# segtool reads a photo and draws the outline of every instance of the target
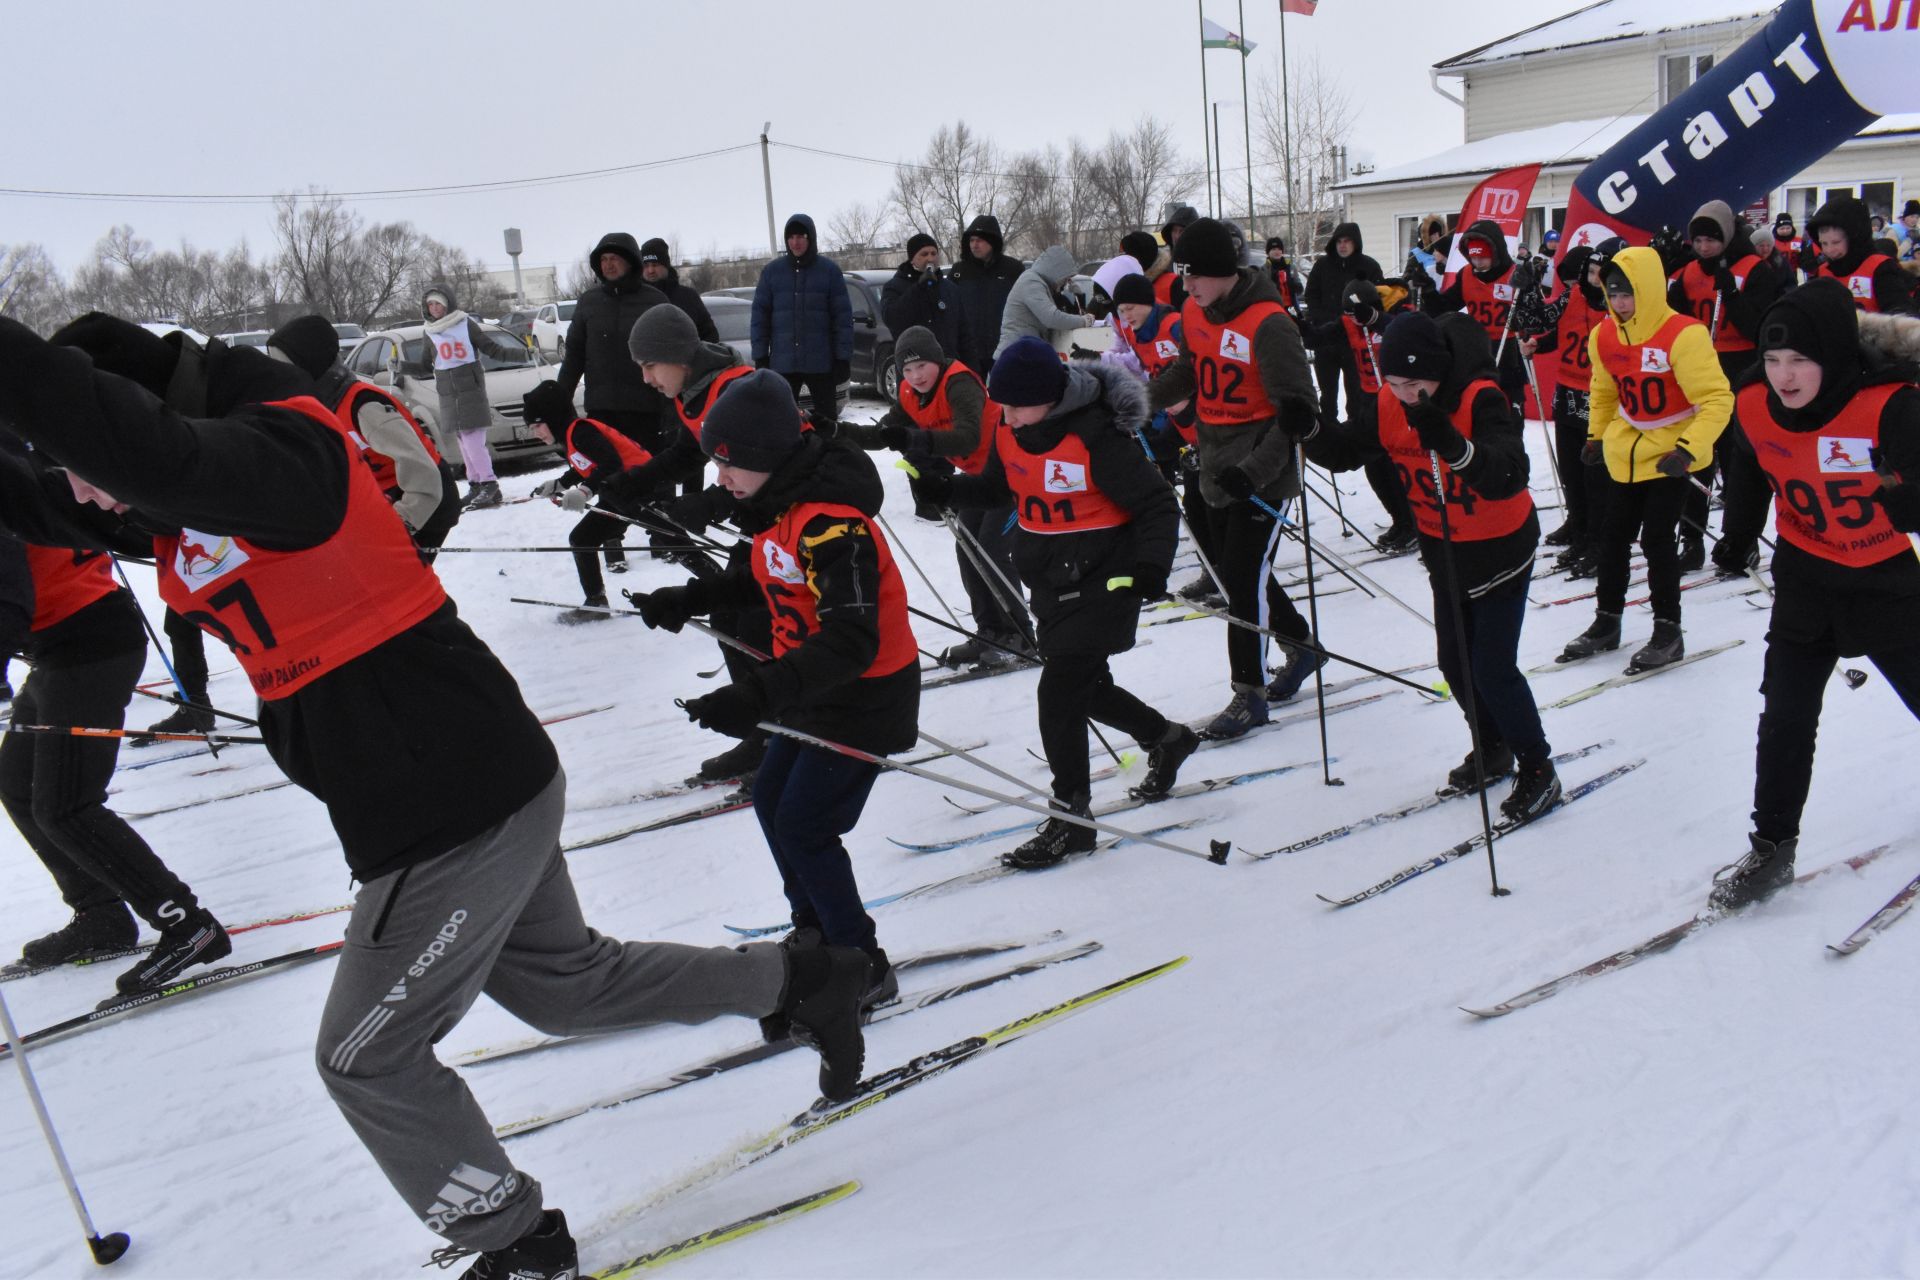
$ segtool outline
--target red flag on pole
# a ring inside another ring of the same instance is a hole
[[[1492,221],[1500,225],[1511,255],[1517,248],[1523,220],[1541,167],[1537,163],[1499,172],[1482,181],[1469,195],[1461,211],[1457,231],[1463,232],[1476,221]],[[1456,234],[1446,265],[1443,287],[1448,287],[1467,262]]]
[[[1282,8],[1284,13],[1302,16],[1313,16],[1316,8],[1317,0],[1282,0]]]

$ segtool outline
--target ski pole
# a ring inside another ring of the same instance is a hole
[[[1325,648],[1312,641],[1298,640],[1282,635],[1266,627],[1238,618],[1226,610],[1198,603],[1185,606],[1190,612],[1204,613],[1230,625],[1254,631],[1281,642],[1341,663],[1411,689],[1435,701],[1445,701],[1445,695],[1435,688],[1410,680],[1391,672]]]
[[[134,695],[161,701],[175,707],[192,705],[198,708],[199,704],[184,704],[176,697],[158,693],[136,686],[133,690]],[[243,726],[258,728],[258,720],[210,707],[203,707],[199,709],[209,710],[215,715],[230,719]]]
[[[1017,620],[1024,639],[1037,648],[1037,638],[1026,603],[971,529],[967,528],[950,509],[942,507],[942,515],[957,544],[981,576],[1009,619]]]
[[[1722,540],[1722,536],[1713,533],[1687,516],[1682,512],[1681,519],[1694,528],[1704,536],[1718,542]],[[1711,499],[1711,490],[1690,472],[1684,477],[1698,492]],[[1778,548],[1777,543],[1762,533],[1756,535],[1759,541],[1773,551],[1777,552]]]
[[[127,738],[156,741],[180,741],[197,742],[209,745],[264,744],[265,738],[224,734],[180,732],[158,732],[150,730],[112,729],[95,727],[61,726],[10,723],[5,726],[5,732],[96,738]]]
[[[884,532],[891,546],[898,549],[899,553],[903,555],[943,610],[954,623],[958,625],[957,615],[921,567],[909,548],[905,546],[884,516],[876,514],[876,519]]]
[[[1303,477],[1303,485],[1300,503],[1303,538],[1306,560],[1306,582],[1308,598],[1310,631],[1317,642],[1320,634],[1317,612],[1317,594],[1313,561],[1313,548],[1310,533],[1310,518],[1304,482],[1304,452],[1300,443],[1296,438],[1293,449],[1295,467]],[[1330,754],[1325,703],[1324,660],[1315,667],[1316,709],[1322,751],[1323,781],[1326,786],[1344,786],[1344,780],[1333,778],[1330,771]]]
[[[603,544],[579,547],[569,546],[441,547],[435,550],[440,553],[463,554],[561,553],[578,554],[617,550],[630,553],[644,553],[652,551],[690,551],[710,549],[695,543],[668,544],[661,543],[635,547],[619,544]]]
[[[1493,896],[1509,896],[1510,890],[1501,887],[1498,880],[1483,743],[1477,715],[1477,701],[1457,570],[1451,542],[1447,495],[1437,451],[1429,450],[1429,460],[1435,487],[1435,501],[1440,513],[1442,549],[1449,597],[1452,607],[1457,658],[1462,689],[1462,704],[1468,723]]]
[[[1430,628],[1435,626],[1434,622],[1352,565],[1339,555],[1321,545],[1316,548],[1321,557],[1334,565],[1336,571],[1353,583],[1364,593],[1374,598],[1385,597]],[[1254,504],[1272,515],[1281,522],[1283,528],[1292,532],[1290,522],[1280,513],[1256,494],[1250,499]],[[1299,541],[1300,535],[1296,532],[1292,533]]]
[[[86,1237],[89,1248],[96,1265],[109,1265],[125,1254],[131,1244],[127,1233],[115,1232],[102,1237],[94,1226],[50,1117],[4,997],[0,995],[0,1024],[43,1134]]]
[[[130,580],[117,554],[110,553],[115,570],[140,616],[143,626],[175,688],[182,705],[190,704],[191,700],[169,657],[169,647],[154,627],[134,591]],[[217,759],[219,747],[209,740],[207,745],[211,754]]]
[[[1523,367],[1537,406],[1541,408],[1543,415],[1543,434],[1555,485],[1557,499],[1564,510],[1567,504],[1567,499],[1558,462],[1550,411],[1542,395],[1532,359],[1523,353]]]
[[[1146,834],[1119,828],[1097,820],[1034,803],[1020,797],[996,792],[989,788],[946,776],[903,761],[894,760],[764,720],[756,727],[820,748],[957,789],[1107,835],[1143,843],[1224,866],[1231,846],[1227,841],[1212,840],[1205,853]],[[969,752],[955,751],[956,757],[979,766],[981,762]]]

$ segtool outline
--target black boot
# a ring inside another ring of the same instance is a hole
[[[1652,639],[1632,656],[1629,665],[1629,671],[1644,671],[1669,665],[1684,657],[1684,642],[1679,621],[1656,619]]]
[[[1394,524],[1374,541],[1378,549],[1383,554],[1391,556],[1400,555],[1413,550],[1419,545],[1418,529],[1413,524]]]
[[[1490,787],[1514,769],[1515,759],[1510,748],[1501,743],[1483,744],[1485,780]],[[1470,750],[1462,763],[1449,771],[1445,792],[1476,793],[1479,774],[1475,765],[1474,753]]]
[[[1732,579],[1741,577],[1759,568],[1759,554],[1757,545],[1751,545],[1744,548],[1737,547],[1724,538],[1713,550],[1711,558],[1714,564],[1715,576],[1720,579]]]
[[[1569,662],[1617,649],[1621,641],[1621,614],[1601,611],[1596,613],[1595,619],[1588,629],[1567,644],[1559,660],[1563,662]]]
[[[123,997],[165,986],[190,967],[219,960],[231,954],[231,943],[225,930],[212,913],[197,908],[186,920],[163,931],[157,945],[141,962],[118,976],[115,987]]]
[[[748,777],[756,770],[766,751],[767,736],[763,731],[756,730],[730,749],[702,761],[697,775],[688,781],[695,783],[710,783]]]
[[[135,945],[139,928],[124,903],[117,901],[76,911],[66,926],[24,944],[21,955],[22,963],[33,966],[57,965],[125,951]]]
[[[1287,664],[1278,671],[1266,687],[1266,699],[1269,704],[1288,701],[1298,694],[1304,683],[1326,664],[1327,659],[1322,652],[1282,644],[1289,654]],[[1308,642],[1313,643],[1313,638],[1309,635]]]
[[[1204,573],[1184,585],[1175,592],[1176,599],[1190,603],[1203,603],[1216,607],[1223,606],[1224,600],[1211,577]]]
[[[1750,850],[1740,861],[1723,868],[1715,875],[1709,903],[1717,911],[1733,911],[1765,900],[1793,881],[1797,837],[1770,842],[1757,835],[1750,835]]]
[[[788,1017],[794,1038],[820,1053],[819,1085],[822,1096],[831,1101],[842,1101],[854,1095],[864,1067],[864,1041],[861,1023],[862,1004],[871,985],[871,964],[867,953],[857,948],[825,946],[787,950],[787,985],[779,1010]]]
[[[868,990],[861,1001],[863,1014],[897,999],[899,995],[899,985],[897,973],[884,949],[875,946],[866,950],[870,967]]]
[[[504,504],[504,498],[496,481],[487,481],[471,484],[462,506],[462,511],[467,511],[497,507]]]
[[[981,661],[987,648],[979,639],[967,638],[943,650],[939,656],[939,662],[944,666],[959,668]]]
[[[1563,796],[1562,785],[1550,757],[1543,757],[1539,762],[1520,765],[1511,793],[1500,805],[1501,814],[1509,821],[1529,822],[1542,816],[1560,803]]]
[[[607,620],[614,616],[609,610],[607,596],[603,593],[597,593],[586,597],[582,605],[559,613],[558,620],[563,624],[570,625]]]
[[[1705,567],[1706,555],[1702,533],[1689,529],[1683,534],[1679,560],[1679,569],[1684,573],[1697,571]]]
[[[1198,749],[1201,739],[1191,728],[1179,721],[1170,721],[1162,737],[1149,751],[1146,772],[1139,785],[1131,789],[1132,795],[1139,799],[1150,800],[1164,797],[1174,785],[1182,763]]]
[[[187,705],[178,706],[174,711],[149,726],[150,731],[156,733],[211,733],[215,727],[215,719],[206,693],[189,691],[186,698]],[[152,746],[158,739],[137,737],[130,740],[134,747]]]
[[[546,1209],[533,1229],[504,1248],[479,1253],[473,1265],[461,1274],[463,1280],[576,1280],[579,1275],[577,1248],[561,1209]],[[473,1255],[474,1251],[451,1245],[435,1251],[429,1262],[444,1268],[467,1256]]]
[[[1037,870],[1053,867],[1074,854],[1091,851],[1097,842],[1097,833],[1092,828],[1050,817],[1041,823],[1035,836],[1001,857],[1002,864],[1015,870]],[[1053,808],[1085,818],[1090,815],[1089,797],[1083,795],[1069,800],[1054,799]]]
[[[1562,547],[1568,546],[1574,542],[1576,535],[1576,531],[1571,521],[1565,521],[1552,532],[1545,535],[1542,539],[1543,545]]]
[[[816,949],[824,945],[823,933],[818,924],[810,919],[804,921],[796,915],[793,926],[778,944],[784,951]],[[785,1009],[781,1008],[759,1019],[759,1025],[764,1040],[771,1045],[790,1039],[792,1035],[790,1019]]]

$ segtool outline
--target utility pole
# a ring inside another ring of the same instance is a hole
[[[771,182],[769,142],[770,122],[765,122],[760,137],[763,166],[763,173],[770,252],[777,256],[781,247],[777,238]]]

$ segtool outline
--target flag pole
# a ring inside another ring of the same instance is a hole
[[[1199,49],[1203,99],[1202,131],[1203,135],[1203,155],[1206,168],[1209,213],[1212,214],[1213,182],[1213,161],[1211,145],[1208,138],[1208,119],[1211,108],[1206,76],[1206,40],[1204,12],[1204,0],[1196,0],[1196,10],[1199,23],[1198,29],[1200,42]]]
[[[1287,199],[1287,245],[1290,252],[1297,252],[1295,219],[1294,174],[1291,151],[1290,96],[1286,34],[1286,0],[1279,0],[1280,14],[1283,126],[1283,163],[1285,167],[1285,187]]]
[[[1248,203],[1246,235],[1250,244],[1256,237],[1254,225],[1255,212],[1251,150],[1250,117],[1250,97],[1247,85],[1247,63],[1250,55],[1246,46],[1246,26],[1244,12],[1244,0],[1237,0],[1238,6],[1239,29],[1242,45],[1240,52],[1241,64],[1243,119],[1243,141],[1245,145],[1246,178]]]

